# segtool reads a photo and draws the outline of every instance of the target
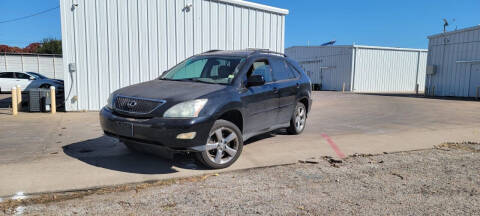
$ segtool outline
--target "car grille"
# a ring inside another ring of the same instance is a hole
[[[116,111],[134,114],[146,114],[150,113],[160,106],[164,104],[166,102],[162,100],[147,99],[132,97],[120,96],[116,96],[114,100],[114,108]]]

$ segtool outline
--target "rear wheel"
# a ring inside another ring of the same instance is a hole
[[[306,108],[304,104],[300,102],[297,102],[297,104],[295,110],[293,114],[290,122],[290,126],[287,129],[287,131],[291,134],[296,135],[302,133],[305,127],[306,122],[307,114]]]
[[[209,168],[216,169],[220,169],[228,167],[234,163],[237,160],[241,153],[243,148],[243,140],[240,129],[234,124],[228,121],[222,120],[217,120],[214,124],[209,134],[208,140],[204,151],[196,153],[196,159],[203,164]]]

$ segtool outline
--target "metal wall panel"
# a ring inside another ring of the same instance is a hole
[[[66,110],[98,110],[104,105],[110,93],[119,88],[156,78],[164,71],[191,56],[208,50],[217,49],[267,48],[282,53],[284,48],[285,16],[289,11],[253,3],[236,0],[141,0],[133,1],[111,0],[61,0],[62,35],[65,64],[63,70],[65,74]],[[73,62],[76,66],[77,72],[69,72],[69,66]],[[192,4],[190,11],[185,6]]]
[[[50,55],[21,54],[8,54],[4,55],[0,55],[0,72],[6,72],[4,71],[15,72],[15,71],[22,72],[36,72],[41,74],[50,78],[63,79],[63,62],[62,57]]]
[[[398,92],[414,92],[417,82],[420,90],[424,89],[427,51],[425,50],[396,48],[381,47],[361,46],[354,46],[324,46],[302,47],[291,47],[286,50],[286,54],[299,62],[305,70],[312,80],[312,83],[322,84],[322,90],[342,90],[345,82],[345,90],[359,92],[387,92],[391,93]]]
[[[426,84],[426,91],[428,91],[429,95],[444,96],[471,97],[475,97],[477,88],[480,86],[480,76],[477,71],[478,65],[480,62],[480,26],[473,27],[452,32],[430,36],[429,39],[428,65],[436,66],[436,73],[432,75],[427,75]]]
[[[352,54],[352,46],[331,46],[327,47],[294,47],[286,49],[286,54],[293,59],[295,59],[303,68],[314,84],[322,84],[322,90],[334,90],[339,91],[343,89],[343,83],[345,83],[345,89],[348,90],[350,89]]]
[[[427,51],[408,49],[394,49],[373,47],[357,46],[356,50],[354,74],[354,82],[353,91],[357,92],[378,93],[410,93],[415,92],[417,82],[421,88],[420,82],[424,80],[425,74],[425,63],[421,62],[426,60],[425,57]]]

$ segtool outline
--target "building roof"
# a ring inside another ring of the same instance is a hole
[[[441,37],[449,35],[461,33],[471,31],[478,30],[480,29],[480,25],[478,25],[476,26],[470,27],[457,30],[444,33],[435,34],[427,37],[429,38],[427,39],[438,38],[436,37]]]
[[[262,4],[255,3],[247,1],[241,0],[213,0],[215,1],[224,3],[229,4],[246,7],[261,10],[266,11],[283,15],[288,15],[290,10],[274,7]]]
[[[428,50],[426,49],[407,48],[391,47],[373,46],[359,45],[338,45],[334,46],[293,46],[286,49],[286,50],[294,48],[338,48],[359,48],[370,49],[389,50],[408,51],[415,51],[428,52]]]

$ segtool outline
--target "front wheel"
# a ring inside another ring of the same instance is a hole
[[[290,122],[290,126],[287,129],[287,130],[290,134],[295,135],[302,133],[305,127],[306,122],[307,114],[306,108],[304,104],[298,101],[293,114]]]
[[[217,120],[214,124],[209,134],[208,140],[205,146],[205,150],[196,153],[196,159],[207,167],[213,169],[220,169],[228,167],[234,163],[237,160],[241,153],[243,148],[243,140],[241,132],[238,127],[234,124],[228,121],[222,120]]]

